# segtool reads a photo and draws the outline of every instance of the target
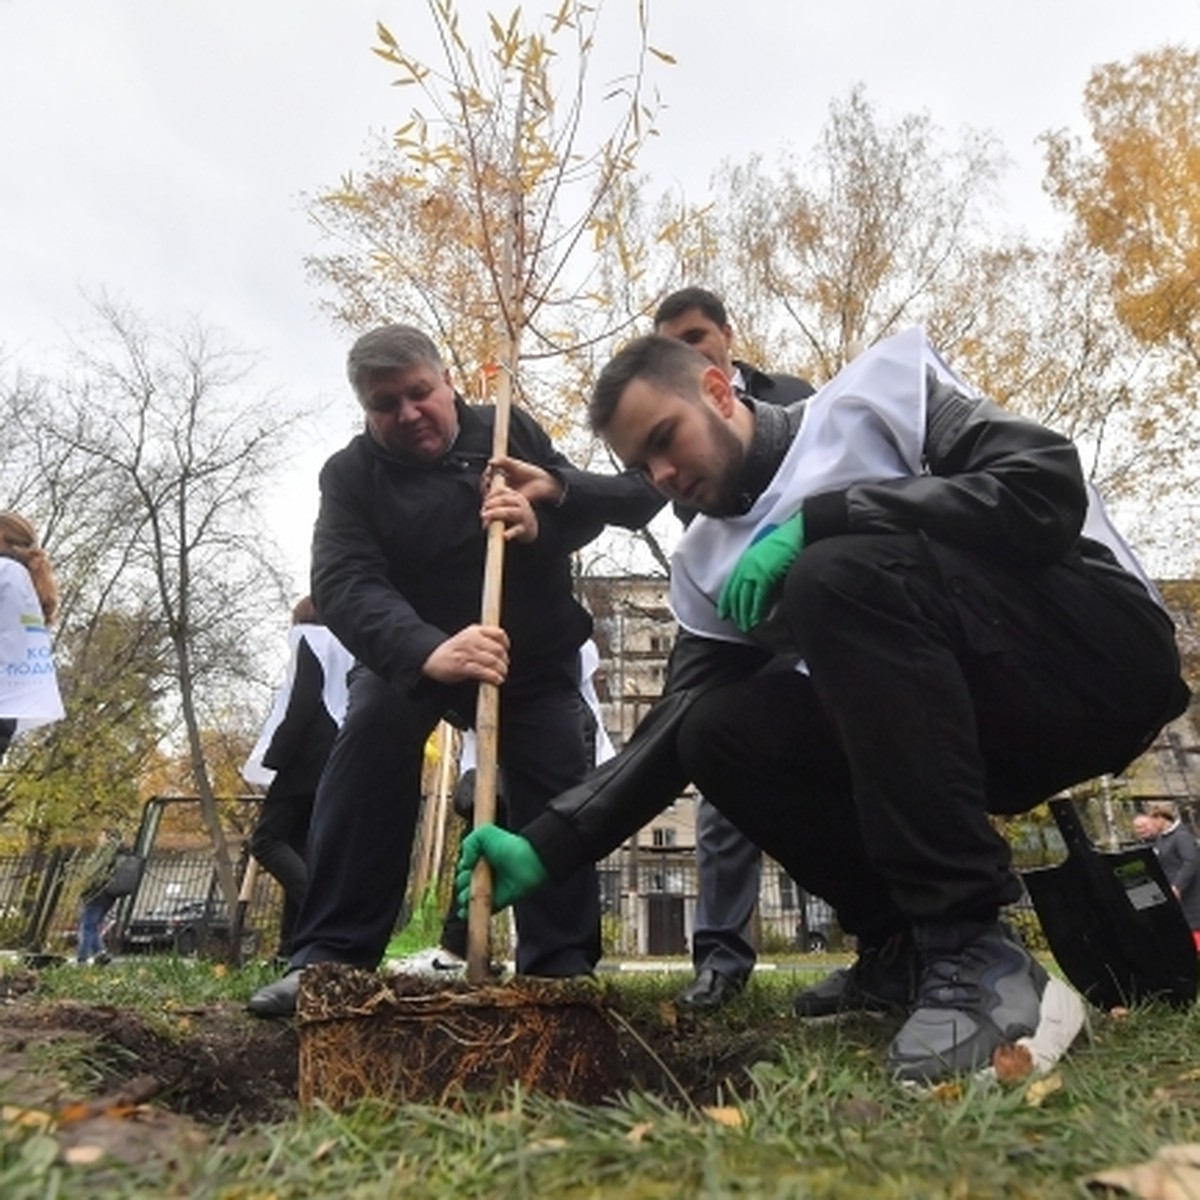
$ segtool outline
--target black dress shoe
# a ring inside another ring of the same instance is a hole
[[[745,980],[733,977],[715,969],[703,968],[697,974],[693,981],[678,994],[675,1002],[678,1007],[696,1010],[712,1010],[724,1005],[738,995],[744,986]]]
[[[259,989],[251,996],[246,1005],[247,1010],[254,1015],[265,1018],[276,1018],[291,1017],[295,1014],[301,971],[301,967],[290,971],[280,979]]]

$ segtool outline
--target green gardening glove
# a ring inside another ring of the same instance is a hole
[[[472,871],[481,857],[490,865],[493,873],[493,911],[498,911],[520,900],[546,882],[548,874],[537,852],[525,837],[485,823],[472,831],[462,842],[455,875],[454,887],[460,916],[466,917],[470,899]]]
[[[719,618],[732,620],[742,632],[748,633],[762,621],[784,577],[804,546],[803,512],[797,512],[793,517],[761,536],[743,552],[722,588],[718,599],[717,612]]]

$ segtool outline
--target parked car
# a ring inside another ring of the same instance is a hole
[[[195,955],[207,941],[229,941],[230,924],[223,905],[192,899],[173,899],[164,905],[134,916],[127,924],[121,938],[121,952],[128,953],[172,952],[185,956]]]

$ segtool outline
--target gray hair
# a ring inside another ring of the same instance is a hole
[[[363,334],[355,342],[347,355],[347,375],[356,394],[361,398],[365,388],[375,375],[406,368],[416,363],[426,363],[440,371],[444,370],[443,360],[434,342],[423,332],[415,327],[398,324],[389,324]]]

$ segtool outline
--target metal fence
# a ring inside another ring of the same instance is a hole
[[[159,798],[149,805],[138,839],[146,864],[137,891],[113,905],[105,937],[111,953],[169,952],[268,957],[277,953],[282,891],[266,872],[257,872],[232,919],[218,886],[210,849],[167,849],[155,844],[165,815],[188,798]],[[623,847],[599,864],[604,953],[611,957],[687,955],[694,930],[698,885],[694,851],[686,848],[652,849]],[[58,849],[37,854],[0,856],[0,948],[45,954],[69,955],[75,946],[83,869],[91,851]],[[830,907],[818,898],[804,893],[776,863],[764,857],[758,906],[752,920],[751,936],[763,953],[798,953],[849,948]],[[1115,849],[1134,844],[1131,823],[1137,802],[1104,799],[1082,806],[1093,840],[1104,849]],[[1030,822],[1013,827],[1010,836],[1019,867],[1041,865],[1061,859],[1064,849],[1055,829]],[[237,798],[243,809],[230,826],[239,883],[246,883],[246,836],[257,806],[253,798]],[[1025,897],[1006,914],[1032,944],[1039,945],[1042,931],[1029,901]],[[496,932],[506,954],[512,934],[504,924]]]
[[[228,957],[276,953],[283,894],[277,883],[263,872],[253,873],[235,912],[231,915],[219,888],[209,837],[196,798],[168,796],[148,800],[132,845],[145,862],[136,891],[115,901],[103,930],[106,946],[111,954],[163,951]],[[85,878],[92,847],[60,847],[32,854],[0,856],[0,947],[38,955],[64,956],[74,953]],[[240,887],[247,883],[248,837],[258,814],[259,798],[250,796],[220,798],[216,807]]]
[[[165,851],[153,852],[146,861],[139,887],[134,893],[115,901],[103,932],[109,954],[171,952],[229,957],[234,924],[218,887],[211,851]],[[0,856],[0,948],[42,955],[67,956],[74,952],[82,903],[81,890],[87,853],[61,851],[40,855]],[[237,951],[241,957],[276,953],[283,892],[272,877],[258,871],[240,919]],[[237,865],[238,882],[245,882],[245,856]]]

